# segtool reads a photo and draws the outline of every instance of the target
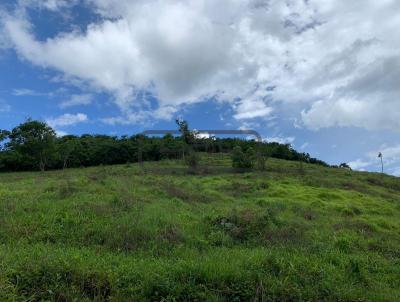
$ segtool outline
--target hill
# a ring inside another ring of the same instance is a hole
[[[189,175],[178,161],[147,162],[143,168],[138,164],[106,166],[43,172],[0,173],[0,301],[7,301],[400,301],[400,179],[385,175],[356,172],[270,158],[265,172],[236,173],[225,171]]]

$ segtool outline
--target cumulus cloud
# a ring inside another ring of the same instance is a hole
[[[378,157],[378,153],[381,152],[383,156],[384,160],[388,165],[392,165],[396,163],[400,162],[400,145],[388,146],[389,145],[384,145],[379,148],[379,150],[375,150],[370,152],[368,152],[367,157],[372,160],[377,158]]]
[[[43,41],[36,38],[35,29],[27,14],[8,12],[2,22],[2,28],[20,57],[44,68],[56,68],[68,78],[87,82],[95,89],[105,91],[112,95],[124,116],[112,118],[112,122],[141,121],[139,110],[148,112],[148,101],[137,97],[139,91],[145,91],[158,100],[158,116],[166,117],[180,106],[213,98],[231,103],[235,111],[233,117],[239,121],[261,118],[277,113],[276,109],[285,110],[294,106],[301,109],[295,113],[305,127],[315,129],[338,126],[353,126],[371,129],[399,130],[400,98],[400,86],[397,82],[400,77],[400,38],[393,34],[400,28],[400,2],[395,0],[376,1],[372,0],[307,0],[220,0],[187,1],[171,0],[84,0],[85,4],[101,17],[97,23],[90,24],[85,31],[64,32]],[[42,1],[26,0],[21,3],[55,11],[78,3],[74,1],[51,0]]]
[[[238,120],[249,119],[253,119],[259,117],[265,117],[271,114],[273,110],[273,108],[267,106],[263,101],[255,99],[244,99],[236,106],[235,107],[236,114],[234,114],[234,118]]]
[[[357,170],[362,170],[367,167],[371,165],[371,162],[369,161],[364,161],[361,159],[357,159],[357,160],[349,162],[348,164],[352,169]]]
[[[60,116],[53,118],[48,118],[46,121],[51,127],[56,128],[65,126],[69,126],[88,121],[88,119],[87,115],[82,113],[72,114],[67,113]]]
[[[384,144],[378,148],[368,152],[362,157],[348,163],[352,169],[359,170],[364,170],[366,169],[374,171],[380,171],[381,167],[381,161],[377,154],[381,153],[383,156],[384,170],[385,172],[396,176],[400,176],[400,144],[392,145]]]
[[[65,100],[60,103],[60,108],[66,108],[75,106],[88,105],[92,103],[93,99],[93,95],[91,94],[82,94],[80,95],[72,95],[69,99]]]

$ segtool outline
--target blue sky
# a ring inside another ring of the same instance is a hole
[[[291,143],[295,148],[333,164],[348,162],[354,169],[380,171],[379,151],[383,153],[387,173],[400,175],[400,37],[393,34],[400,28],[399,1],[346,0],[289,0],[285,1],[263,0],[200,0],[196,1],[160,0],[1,0],[0,8],[0,129],[9,129],[30,117],[46,121],[61,134],[105,133],[115,135],[132,134],[149,129],[175,129],[174,118],[187,119],[193,129],[253,129],[259,131],[265,140]]]

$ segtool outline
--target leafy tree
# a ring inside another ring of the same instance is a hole
[[[76,156],[78,150],[82,147],[79,138],[75,136],[71,135],[68,135],[63,137],[58,140],[57,149],[58,154],[62,162],[62,168],[64,169],[68,167],[69,162],[73,159],[74,155]]]
[[[346,163],[342,163],[338,166],[341,168],[342,168],[346,169],[351,170],[351,167]]]
[[[192,145],[193,145],[195,140],[195,136],[194,132],[190,131],[189,128],[187,121],[178,119],[176,119],[176,124],[178,125],[181,136],[186,145],[183,149],[183,158],[185,161],[185,153],[189,154],[193,152],[195,152]]]
[[[189,127],[187,121],[183,120],[176,119],[176,123],[178,126],[181,133],[183,139],[187,145],[191,145],[194,143],[195,137],[194,133],[193,132],[189,130]]]
[[[249,147],[246,151],[245,156],[247,163],[247,164],[251,169],[254,165],[254,163],[256,159],[256,154],[253,148],[251,147]]]
[[[256,166],[257,170],[264,171],[266,168],[266,159],[264,155],[259,152],[256,157]]]
[[[272,157],[301,162],[306,162],[326,166],[327,164],[307,154],[297,152],[289,145],[284,145],[277,143],[262,143],[251,140],[244,140],[236,138],[225,138],[197,139],[190,130],[186,121],[177,121],[183,136],[177,137],[168,134],[164,137],[149,137],[141,135],[125,136],[120,137],[103,135],[89,135],[56,137],[54,131],[43,122],[29,120],[10,131],[0,130],[0,171],[7,171],[55,169],[69,167],[92,166],[103,164],[121,164],[138,161],[139,157],[145,161],[155,161],[165,158],[183,158],[188,166],[197,166],[196,157],[190,153],[201,152],[211,152],[215,153],[232,152],[232,166],[246,168],[255,166],[259,169],[263,169],[265,162],[264,157]],[[257,157],[253,151],[257,149]],[[185,152],[189,158],[185,159]]]
[[[254,150],[252,148],[248,148],[246,152],[245,153],[243,152],[241,147],[239,146],[235,146],[237,147],[234,147],[231,155],[232,163],[233,168],[240,169],[252,168],[254,164],[254,160],[255,156]]]
[[[54,130],[44,122],[28,119],[27,121],[14,128],[9,135],[9,141],[7,144],[8,149],[17,153],[21,156],[24,162],[32,163],[33,165],[38,167],[43,172],[48,165],[51,159],[54,155],[55,148],[56,135]]]

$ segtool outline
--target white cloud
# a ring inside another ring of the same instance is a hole
[[[393,169],[391,173],[391,174],[395,176],[400,177],[400,167],[396,167],[398,168]]]
[[[11,106],[7,103],[4,100],[0,99],[0,113],[5,112],[9,112],[11,110]]]
[[[121,125],[138,124],[142,124],[151,125],[157,120],[170,120],[176,112],[177,112],[178,108],[171,106],[164,106],[152,111],[150,110],[138,110],[134,111],[129,109],[123,116],[119,116],[100,119],[103,123],[111,125],[115,125],[119,124]]]
[[[385,172],[396,176],[400,176],[400,145],[394,145],[390,146],[384,143],[380,148],[367,152],[364,157],[348,163],[352,169],[359,170],[365,170],[365,168],[372,171],[381,171],[381,161],[378,157],[378,153],[382,153],[383,157],[384,170]]]
[[[60,96],[66,94],[68,90],[65,88],[60,88],[54,91],[50,91],[46,92],[33,90],[34,89],[24,88],[17,88],[12,90],[12,95],[20,97],[24,97],[29,96],[37,97],[41,96],[51,98]]]
[[[41,96],[46,94],[39,92],[38,92],[31,89],[23,88],[13,89],[12,94],[15,96]]]
[[[48,118],[46,121],[51,127],[56,128],[65,126],[69,126],[88,121],[88,119],[87,115],[82,113],[72,114],[67,113],[58,117],[52,118]]]
[[[68,133],[64,131],[56,129],[55,131],[58,138],[59,137],[60,137],[68,135]]]
[[[400,86],[398,82],[400,75],[400,38],[394,34],[400,27],[400,2],[396,0],[307,0],[278,1],[274,0],[204,0],[200,1],[158,0],[84,0],[102,18],[84,31],[71,31],[40,41],[35,36],[35,29],[24,12],[11,12],[4,16],[2,28],[20,57],[44,68],[54,68],[61,71],[68,79],[86,81],[94,89],[112,93],[126,120],[133,122],[144,120],[134,116],[136,111],[146,111],[148,100],[137,97],[143,89],[158,99],[159,111],[154,117],[171,117],[172,108],[214,97],[221,101],[230,102],[235,109],[234,118],[241,120],[263,118],[277,112],[276,107],[287,111],[293,105],[301,109],[292,114],[302,119],[302,125],[312,129],[340,126],[355,126],[370,129],[387,129],[398,131],[400,124]],[[48,0],[44,1],[26,0],[19,4],[54,11],[66,9],[78,1]]]
[[[310,145],[308,144],[310,143],[306,142],[304,143],[300,146],[300,150],[304,150]]]
[[[295,137],[283,137],[277,136],[275,137],[267,137],[263,139],[263,141],[268,142],[276,142],[280,144],[291,144],[295,141]]]
[[[28,7],[32,8],[32,7],[40,9],[44,9],[52,11],[56,11],[70,7],[71,7],[77,4],[79,0],[18,0],[18,4],[20,8],[28,8]]]
[[[91,94],[82,94],[80,95],[73,95],[67,100],[62,101],[60,104],[60,108],[65,108],[82,105],[88,105],[92,103],[93,99],[93,95]]]
[[[397,162],[399,162],[400,164],[400,145],[389,146],[387,145],[383,145],[377,150],[375,150],[367,153],[368,158],[372,159],[376,159],[378,157],[378,153],[381,152],[383,156],[384,161],[388,164],[391,165]]]
[[[360,159],[357,159],[357,160],[349,162],[348,165],[354,170],[361,170],[371,165],[371,162],[369,161],[364,161]]]
[[[240,104],[235,107],[235,111],[237,112],[233,117],[238,120],[249,119],[253,119],[259,117],[265,117],[271,114],[273,110],[271,107],[267,107],[265,103],[260,100],[251,100],[245,99],[240,102]]]

